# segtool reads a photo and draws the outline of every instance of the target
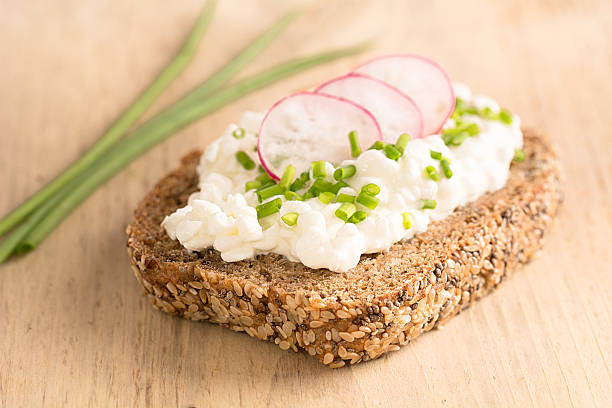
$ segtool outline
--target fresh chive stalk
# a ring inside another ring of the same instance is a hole
[[[300,214],[292,212],[294,213],[288,213],[282,216],[281,217],[282,221],[287,225],[289,226],[293,226],[297,224],[297,222],[299,215]]]
[[[319,193],[324,192],[330,192],[333,190],[334,186],[332,183],[326,180],[319,178],[314,181],[312,186],[311,188],[319,192]]]
[[[413,220],[412,216],[410,212],[404,212],[403,214],[402,212],[403,224],[403,225],[405,229],[408,229],[412,228]]]
[[[368,183],[361,188],[361,192],[369,194],[375,196],[380,193],[380,187],[377,185],[373,183]]]
[[[280,181],[279,180],[279,185],[285,189],[288,189],[294,178],[296,170],[294,166],[290,164],[286,166]]]
[[[251,170],[255,168],[256,166],[255,162],[248,156],[248,154],[243,151],[238,151],[235,156],[236,156],[237,161],[241,164],[243,168],[247,170]]]
[[[312,170],[313,178],[323,178],[327,176],[327,173],[325,161],[314,161],[316,162],[312,162]]]
[[[242,128],[237,128],[232,132],[232,136],[237,139],[241,139],[244,138],[245,134],[245,130]]]
[[[331,190],[329,190],[335,194],[338,194],[339,190],[344,187],[348,187],[349,185],[343,181],[342,180],[333,185]]]
[[[327,191],[320,193],[318,197],[319,201],[323,203],[324,204],[329,204],[333,201],[336,196],[334,193]]]
[[[249,181],[245,183],[245,191],[247,191],[261,187],[262,183],[260,181],[256,180],[252,181]]]
[[[422,209],[435,209],[437,205],[436,201],[432,199],[423,199],[422,202]]]
[[[257,218],[260,219],[279,212],[282,205],[282,201],[279,197],[275,199],[268,202],[257,206],[256,209],[257,214]]]
[[[399,151],[403,153],[410,140],[410,136],[408,133],[404,133],[399,136],[399,137],[395,145],[395,146]]]
[[[374,210],[378,205],[380,201],[381,200],[372,195],[367,193],[362,192],[356,197],[356,202],[370,209],[370,210]]]
[[[453,174],[451,169],[449,161],[445,158],[441,160],[440,161],[440,166],[445,177],[449,179],[451,178]]]
[[[367,214],[363,211],[359,211],[361,210],[354,212],[348,220],[348,222],[352,223],[357,224],[363,221],[367,216]]]
[[[432,166],[427,166],[424,170],[424,172],[425,176],[434,181],[438,181],[442,178],[441,177],[438,171]]]
[[[303,197],[293,191],[287,190],[284,194],[285,199],[289,201],[303,201],[304,199]]]
[[[334,171],[333,177],[337,180],[339,181],[348,178],[352,177],[356,172],[356,168],[353,164],[348,166],[339,168]]]
[[[402,152],[395,147],[394,145],[390,144],[386,144],[383,149],[387,158],[396,161],[402,156]]]
[[[345,202],[346,203],[342,203],[340,207],[335,211],[335,215],[339,218],[346,222],[348,222],[348,221],[353,214],[357,211],[355,206],[354,204]]]
[[[275,184],[258,191],[257,192],[258,201],[261,202],[271,197],[278,195],[283,195],[285,191],[285,190],[282,186],[278,184]]]
[[[354,130],[350,132],[348,136],[350,145],[351,153],[352,157],[356,158],[357,157],[362,153],[361,147],[360,146],[357,132]]]
[[[430,157],[435,160],[441,160],[442,158],[443,157],[441,152],[433,151],[435,150],[430,150]]]
[[[377,141],[367,150],[383,150],[385,145],[385,143],[381,141]]]
[[[348,194],[343,193],[339,193],[336,198],[336,202],[345,203],[343,202],[353,203],[355,202],[356,196]]]

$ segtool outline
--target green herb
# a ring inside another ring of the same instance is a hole
[[[262,184],[258,187],[255,189],[258,191],[260,191],[271,186],[277,185],[276,184],[275,180],[269,179],[262,182],[260,181]],[[255,180],[258,181],[260,180]]]
[[[348,166],[339,168],[334,171],[333,177],[337,180],[339,181],[348,178],[352,177],[356,172],[356,168],[353,164]]]
[[[503,123],[508,125],[512,124],[513,121],[511,113],[507,110],[502,108],[498,114],[498,119]]]
[[[288,213],[282,216],[281,217],[282,221],[289,226],[293,226],[296,225],[299,215],[298,213]]]
[[[437,160],[441,160],[442,158],[443,157],[441,152],[437,152],[437,151],[430,150],[430,157],[433,159]]]
[[[354,195],[347,194],[343,193],[340,193],[336,198],[336,202],[345,202],[354,203],[356,198]]]
[[[256,165],[254,161],[248,156],[248,154],[243,151],[238,151],[235,156],[238,161],[246,170],[250,170],[254,169]]]
[[[318,196],[319,201],[323,203],[324,204],[330,204],[334,199],[336,197],[334,193],[327,191],[320,193]]]
[[[237,139],[241,139],[244,138],[245,134],[245,130],[242,128],[237,128],[232,132],[232,136]]]
[[[403,212],[405,213],[402,213],[403,223],[403,225],[405,229],[409,229],[412,228],[413,220],[411,213],[407,212]]]
[[[335,194],[338,194],[339,190],[344,187],[348,187],[349,185],[343,181],[338,181],[337,183],[333,185],[331,190],[329,190]]]
[[[376,208],[380,201],[378,198],[367,193],[362,192],[356,197],[356,202],[372,210]]]
[[[286,200],[291,201],[303,201],[304,199],[303,197],[293,191],[287,190],[289,191],[285,191],[284,196]]]
[[[290,187],[296,171],[295,167],[290,164],[286,166],[280,181],[279,180],[279,185],[286,189]]]
[[[258,145],[254,146],[253,150],[254,152],[258,152],[258,147],[256,146]],[[261,168],[261,166],[260,164],[258,167],[258,171],[260,166]]]
[[[373,183],[368,183],[361,188],[361,192],[369,194],[375,196],[380,193],[380,187],[377,185]]]
[[[272,185],[257,191],[257,195],[259,203],[260,202],[262,202],[268,198],[278,195],[283,195],[285,191],[285,188],[284,188],[278,184],[273,184],[275,185]]]
[[[306,180],[305,182],[302,178],[298,178],[291,184],[290,189],[292,191],[297,191],[301,189],[305,186]]]
[[[356,208],[354,204],[346,202],[342,203],[340,207],[335,211],[335,215],[339,218],[346,222],[349,220],[352,215],[356,212]]]
[[[256,189],[260,187],[261,187],[262,183],[260,181],[256,180],[254,181],[249,181],[245,183],[245,191],[248,191],[252,189]]]
[[[410,140],[410,136],[408,133],[404,133],[399,136],[399,137],[395,145],[395,146],[399,151],[403,153],[407,145]]]
[[[325,161],[315,161],[317,162],[312,162],[312,170],[313,178],[321,178],[326,177],[327,173]]]
[[[422,202],[422,209],[435,209],[437,205],[436,201],[432,199],[423,199]]]
[[[445,177],[449,179],[451,178],[453,174],[451,169],[449,161],[445,158],[440,161],[440,166]]]
[[[367,214],[363,211],[357,211],[353,213],[353,214],[348,220],[348,222],[352,223],[357,224],[363,221],[367,216]]]
[[[273,214],[278,213],[282,205],[282,201],[279,197],[275,199],[268,202],[257,206],[256,209],[257,214],[257,218],[260,219]]]
[[[265,171],[265,170],[261,164],[260,163],[257,167],[258,172],[262,174],[266,174],[267,175],[267,173]]]
[[[392,160],[397,161],[402,156],[402,152],[395,147],[396,146],[389,144],[384,145],[384,150],[386,157]]]
[[[381,141],[377,141],[367,150],[383,150],[385,145],[385,143]]]
[[[432,166],[427,166],[424,171],[425,176],[429,178],[434,181],[439,181],[441,177],[437,170]]]
[[[521,149],[515,149],[514,152],[513,160],[517,162],[523,162],[525,159],[525,154],[523,150]]]
[[[356,131],[352,130],[354,131],[349,132],[349,140],[351,152],[352,157],[358,157],[362,152],[361,148],[360,148],[358,136]]]
[[[332,183],[326,180],[322,179],[316,179],[313,183],[312,187],[313,187],[320,192],[324,192],[331,191],[333,190],[334,186]]]

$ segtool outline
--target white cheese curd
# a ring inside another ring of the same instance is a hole
[[[345,181],[351,186],[341,189],[339,193],[357,195],[365,184],[374,183],[380,187],[378,206],[372,211],[357,203],[357,209],[367,212],[365,220],[357,224],[346,223],[334,214],[342,203],[323,204],[317,197],[302,201],[288,201],[282,196],[271,197],[267,201],[280,197],[283,202],[279,212],[258,220],[255,206],[260,205],[254,190],[245,192],[245,183],[254,180],[259,173],[257,169],[246,171],[234,156],[239,151],[244,151],[258,164],[257,154],[254,150],[257,141],[256,135],[264,114],[246,112],[238,125],[230,125],[221,136],[207,147],[198,166],[200,191],[192,194],[187,205],[166,217],[162,224],[171,239],[178,239],[186,249],[196,251],[211,247],[219,251],[224,261],[232,262],[267,253],[277,253],[311,268],[326,268],[340,273],[356,266],[362,254],[384,251],[394,243],[426,230],[429,223],[446,217],[456,208],[475,200],[484,193],[502,188],[507,180],[515,149],[522,148],[522,136],[519,117],[513,115],[511,124],[467,114],[462,117],[463,122],[477,123],[481,133],[466,139],[460,146],[446,146],[440,134],[410,141],[399,161],[390,160],[381,150],[366,150],[358,158],[334,164],[338,167],[355,164],[356,174]],[[480,109],[488,106],[495,114],[500,108],[496,102],[484,96],[473,95],[467,86],[455,83],[455,94],[470,105]],[[452,178],[446,178],[442,173],[439,161],[430,157],[431,150],[441,153],[450,163]],[[427,165],[436,168],[442,177],[435,182],[423,173]],[[288,226],[280,218],[287,213],[299,213],[296,225]],[[403,216],[408,211],[412,218],[412,228],[404,229]],[[423,209],[423,199],[436,200],[436,209]],[[327,180],[333,182],[334,165],[327,163]],[[239,127],[245,130],[244,137],[237,139],[232,134]],[[454,128],[455,122],[449,118],[444,128]]]

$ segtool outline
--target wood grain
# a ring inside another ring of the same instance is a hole
[[[566,203],[540,257],[475,307],[452,320],[443,330],[427,334],[408,346],[377,361],[332,371],[303,356],[212,325],[190,323],[153,310],[128,268],[123,231],[137,202],[159,177],[176,165],[180,155],[213,139],[245,109],[264,109],[284,94],[343,72],[365,57],[355,57],[295,77],[246,98],[189,127],[136,162],[93,195],[32,255],[0,265],[0,406],[148,406],[152,407],[257,406],[612,406],[612,276],[610,244],[612,240],[612,80],[612,2],[559,0],[496,2],[482,0],[446,1],[252,1],[224,1],[195,61],[152,111],[159,110],[226,60],[283,11],[298,3],[305,9],[303,16],[256,62],[250,72],[282,59],[375,36],[378,42],[371,55],[402,50],[421,53],[440,61],[454,77],[497,99],[520,115],[524,122],[552,135],[563,159],[566,181]],[[30,1],[6,0],[0,3],[0,192],[0,214],[9,211],[83,152],[174,52],[201,6],[201,1]]]

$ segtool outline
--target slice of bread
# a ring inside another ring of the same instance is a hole
[[[384,253],[363,255],[357,267],[345,273],[335,273],[323,269],[313,270],[275,254],[261,255],[256,258],[233,263],[225,263],[214,249],[192,254],[169,238],[160,224],[164,217],[185,204],[190,194],[197,190],[196,166],[202,153],[193,151],[183,159],[180,167],[161,180],[136,209],[134,220],[127,228],[129,254],[135,274],[155,308],[193,320],[213,322],[276,344],[282,349],[304,350],[332,368],[376,358],[409,342],[423,332],[443,323],[494,289],[513,270],[530,260],[541,246],[543,236],[549,227],[562,199],[557,156],[544,136],[531,130],[524,130],[525,162],[512,163],[509,180],[503,189],[484,195],[476,201],[458,209],[444,220],[430,224],[428,230],[407,241],[394,244]]]

